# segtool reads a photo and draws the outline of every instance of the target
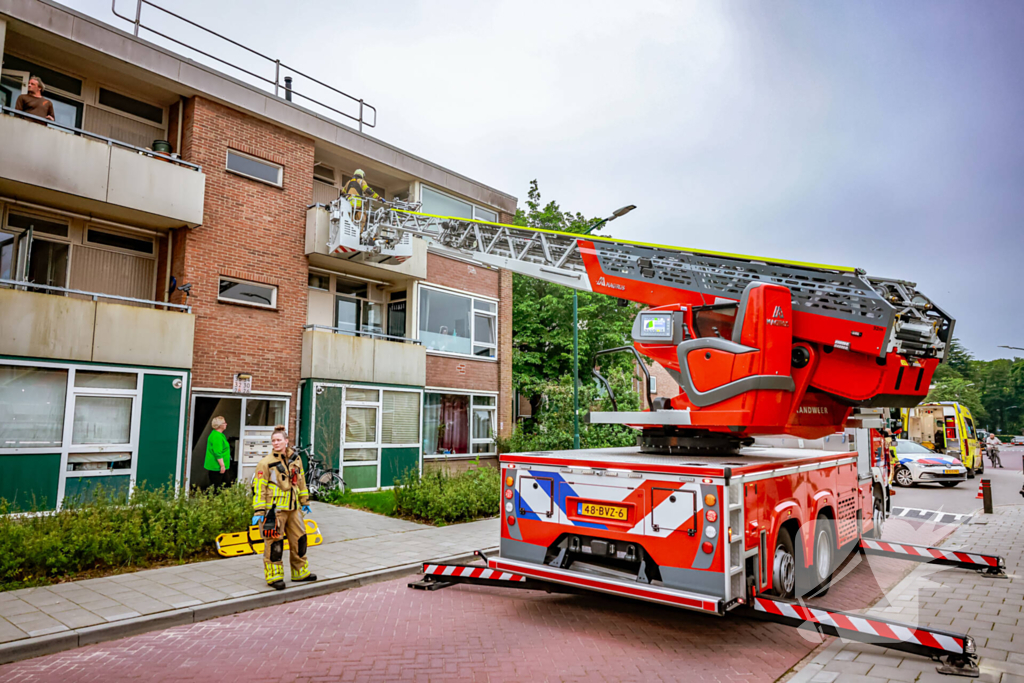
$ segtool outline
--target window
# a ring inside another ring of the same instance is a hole
[[[313,176],[314,174],[314,179],[332,185],[334,184],[334,169],[319,163],[314,166]]]
[[[329,276],[320,274],[310,273],[308,277],[308,284],[310,288],[328,291],[330,287]]]
[[[277,286],[253,283],[221,276],[220,280],[218,300],[242,303],[267,308],[272,308],[276,307]]]
[[[496,397],[492,396],[449,393],[425,393],[424,401],[423,452],[425,456],[438,455],[485,454],[496,452],[494,437],[495,431]]]
[[[11,232],[0,231],[0,279],[11,279],[17,235]]]
[[[406,293],[404,290],[399,292],[392,292],[390,296],[391,301],[388,305],[387,334],[393,337],[404,338],[406,334],[407,308]]]
[[[68,236],[68,224],[65,222],[60,222],[29,215],[10,213],[7,220],[7,225],[12,228],[18,228],[26,231],[31,228],[34,235],[44,234],[67,238]]]
[[[126,444],[130,443],[130,434],[133,398],[127,397],[78,395],[75,400],[72,436],[72,445]]]
[[[67,370],[0,365],[0,448],[36,448],[61,447],[63,438],[64,412],[68,378]]]
[[[229,149],[227,153],[226,169],[231,172],[280,187],[283,183],[283,167],[277,164],[263,160]]]
[[[421,189],[422,212],[429,214],[486,221],[491,222],[497,222],[497,213],[487,210],[433,189],[425,185]]]
[[[427,349],[455,354],[470,355],[480,358],[496,358],[497,306],[494,302],[425,287],[420,288],[420,338]]]
[[[369,300],[368,283],[348,280],[336,276],[336,284],[335,327],[345,333],[353,333],[366,332],[378,334],[382,334],[384,330],[383,320],[384,310],[383,304]]]
[[[99,91],[98,102],[102,105],[152,122],[158,125],[163,125],[163,108],[146,103],[101,87]]]
[[[420,417],[419,413],[420,397],[419,393],[388,391],[383,392],[381,423],[381,443],[387,445],[394,445],[417,444],[419,440],[419,433]]]
[[[138,377],[137,373],[103,372],[76,370],[74,384],[75,388],[136,390]]]
[[[87,236],[86,241],[89,243],[118,248],[145,254],[153,254],[154,248],[153,240],[127,236],[123,235],[90,228],[87,232]]]

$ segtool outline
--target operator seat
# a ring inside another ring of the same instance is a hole
[[[747,392],[760,390],[793,392],[796,386],[791,374],[792,342],[792,298],[789,289],[784,286],[762,282],[750,282],[740,297],[731,339],[719,337],[697,337],[680,342],[677,346],[681,385],[689,402],[698,407],[710,406]]]

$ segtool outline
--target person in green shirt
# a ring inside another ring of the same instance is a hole
[[[208,438],[204,467],[207,471],[211,484],[215,488],[221,487],[227,483],[227,471],[230,466],[231,456],[229,443],[223,433],[227,427],[227,420],[220,415],[211,419],[211,426],[212,430]]]

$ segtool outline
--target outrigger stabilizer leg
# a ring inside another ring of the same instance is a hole
[[[510,572],[491,569],[485,566],[473,565],[423,563],[423,577],[420,581],[408,583],[408,587],[421,590],[435,591],[459,583],[508,587],[547,591],[551,590],[551,584],[528,579],[524,576]],[[488,558],[481,549],[473,552],[487,564]]]
[[[968,635],[880,618],[808,606],[772,597],[755,596],[745,611],[749,616],[838,637],[929,657],[941,663],[937,668],[938,673],[971,677],[979,677],[978,657],[974,639]]]
[[[864,554],[918,562],[957,567],[976,571],[980,574],[994,578],[1007,578],[1005,560],[1001,556],[899,543],[892,543],[878,540],[862,539],[859,548],[860,552]]]

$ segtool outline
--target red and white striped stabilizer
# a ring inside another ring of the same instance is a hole
[[[969,569],[986,570],[992,573],[1002,573],[1005,569],[1005,560],[999,556],[922,546],[892,543],[869,539],[861,539],[860,548],[865,554],[921,562],[926,562],[959,567]]]
[[[820,632],[848,639],[929,656],[974,657],[976,649],[973,639],[968,635],[934,629],[872,617],[807,606],[773,598],[755,597],[751,606],[762,618],[805,628],[812,628]]]
[[[526,582],[526,577],[518,574],[478,566],[460,565],[424,564],[423,572],[425,576],[490,580],[497,581]]]

